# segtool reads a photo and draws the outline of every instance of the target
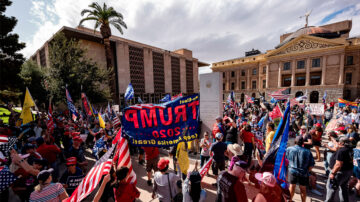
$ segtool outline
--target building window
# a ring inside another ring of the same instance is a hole
[[[291,86],[291,77],[284,77],[283,80],[283,85],[284,87]]]
[[[346,84],[351,84],[352,78],[352,73],[346,73],[345,85]]]
[[[265,88],[266,88],[266,80],[263,80],[262,87]]]
[[[231,71],[231,77],[235,77],[235,72],[233,71]]]
[[[189,60],[186,60],[186,89],[188,94],[190,94],[194,93],[193,76],[194,75],[193,72],[193,61]]]
[[[241,76],[245,76],[245,70],[242,70],[241,72]]]
[[[257,73],[257,69],[255,67],[252,71],[252,75],[256,75]]]
[[[305,84],[306,79],[305,76],[299,76],[297,77],[296,78],[296,86],[304,86]]]
[[[142,48],[132,47],[134,46],[129,46],[129,55],[130,75],[130,80],[134,90],[137,93],[145,93],[145,80],[144,61],[143,54],[144,56],[143,50]],[[177,71],[172,69],[172,76],[176,76],[172,79],[173,83],[178,77],[178,81],[179,91],[176,92],[180,92],[180,63],[178,58],[178,72],[174,72]],[[172,85],[174,89],[174,82]]]
[[[314,58],[316,59],[312,59],[312,67],[320,67],[320,58]]]
[[[224,82],[223,84],[223,90],[225,90],[225,88],[226,84]]]
[[[299,60],[301,61],[297,61],[297,69],[304,69],[305,67],[305,60]]]
[[[256,89],[256,81],[252,81],[252,89]]]
[[[241,89],[245,89],[245,81],[242,81],[241,84]]]
[[[225,72],[223,72],[223,78],[225,78]]]
[[[291,63],[290,62],[287,62],[283,63],[283,69],[284,71],[292,69],[291,68]]]
[[[311,75],[310,78],[310,85],[320,85],[321,83],[321,76],[319,75]]]
[[[234,90],[235,88],[235,83],[233,81],[231,84],[231,90]]]
[[[162,53],[153,52],[153,68],[154,84],[154,88],[155,92],[160,93],[165,93],[165,88],[164,69],[164,58]],[[188,77],[188,73],[187,71],[187,75]],[[191,75],[193,75],[192,73],[191,71]],[[191,77],[190,79],[192,80]]]
[[[353,65],[353,56],[347,56],[346,59],[346,64],[349,65]]]
[[[263,69],[263,74],[266,74],[266,66],[264,66]]]

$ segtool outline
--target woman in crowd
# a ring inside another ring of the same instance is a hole
[[[53,170],[51,167],[50,169],[41,171],[37,176],[37,180],[39,181],[39,185],[35,186],[35,191],[31,193],[30,198],[30,202],[38,202],[61,201],[69,197],[61,183],[52,183],[52,178],[51,174]]]
[[[204,163],[208,161],[210,157],[210,151],[211,143],[208,131],[204,132],[204,137],[201,139],[200,144],[201,151],[200,156],[200,166],[201,168],[204,164]]]
[[[326,174],[326,176],[328,176],[330,172],[329,166],[330,162],[330,160],[332,156],[337,149],[338,148],[337,137],[336,133],[333,131],[331,131],[328,133],[329,141],[327,144],[323,144],[324,147],[326,148],[324,154],[324,163]]]
[[[255,147],[254,135],[251,131],[251,127],[250,125],[246,125],[244,130],[242,131],[242,135],[241,133],[244,143],[245,147],[244,150],[244,154],[247,155],[249,160],[251,159],[252,153]]]
[[[275,133],[274,128],[275,130],[275,126],[274,123],[270,122],[269,122],[266,127],[267,131],[266,132],[265,149],[267,153],[268,152],[270,148],[270,146],[274,137]]]
[[[313,141],[313,145],[315,149],[316,153],[316,157],[315,158],[318,163],[321,159],[320,154],[320,149],[319,149],[321,145],[322,135],[323,134],[322,125],[320,123],[316,123],[315,126],[315,132],[314,132],[312,137]]]
[[[281,188],[277,185],[274,175],[269,172],[266,172],[262,173],[256,173],[255,178],[259,181],[260,185],[260,190],[258,194],[253,198],[253,202],[285,202],[285,198],[283,197]]]
[[[360,138],[359,139],[359,134],[357,132],[356,126],[352,124],[348,124],[350,125],[347,125],[347,132],[346,137],[349,138],[349,139],[353,145],[353,147],[355,147]]]
[[[206,191],[203,189],[201,189],[201,176],[199,172],[197,171],[191,171],[193,172],[189,172],[187,177],[184,182],[182,189],[183,198],[183,202],[204,202],[206,199]]]

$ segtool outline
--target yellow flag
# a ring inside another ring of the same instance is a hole
[[[25,99],[24,97],[24,102],[21,115],[20,116],[21,119],[23,120],[23,124],[29,123],[29,122],[33,121],[33,119],[31,111],[31,107],[34,107],[35,105],[35,104],[28,89],[29,88],[26,88]]]
[[[100,126],[101,128],[105,128],[105,123],[103,119],[100,114],[101,113],[98,113],[98,117]]]

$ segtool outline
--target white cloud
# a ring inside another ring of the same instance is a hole
[[[239,1],[228,0],[218,1],[199,0],[195,1],[187,0],[156,0],[128,1],[108,0],[106,5],[111,6],[124,15],[124,20],[128,26],[123,37],[169,50],[184,48],[193,50],[193,55],[201,60],[209,63],[243,56],[245,51],[255,48],[264,51],[274,48],[279,42],[279,36],[286,32],[291,32],[302,27],[306,21],[298,18],[312,8],[312,13],[309,19],[309,25],[318,25],[325,16],[351,5],[356,5],[353,9],[336,16],[331,22],[348,19],[353,19],[353,29],[351,35],[360,33],[360,6],[357,0],[341,0],[323,1],[319,0],[285,1],[280,0],[264,1],[255,0]],[[79,13],[94,1],[92,0],[75,1],[71,0],[60,0],[46,1],[34,0],[30,11],[36,20],[35,33],[30,41],[26,41],[27,47],[22,52],[28,57],[33,53],[58,30],[63,26],[76,27],[81,17]],[[93,28],[93,23],[87,21],[84,25]],[[121,35],[117,30],[112,29],[114,35]]]

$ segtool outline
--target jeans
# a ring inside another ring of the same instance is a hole
[[[210,157],[208,156],[204,156],[200,155],[200,159],[201,163],[200,161],[200,167],[204,167],[202,166],[208,161]]]
[[[348,190],[348,182],[353,173],[353,172],[352,168],[351,170],[343,171],[338,171],[334,179],[335,179],[338,184],[339,189],[340,187],[339,197],[341,202],[347,202],[349,201]],[[325,202],[335,201],[334,200],[337,189],[336,190],[331,188],[330,183],[330,178],[328,178],[326,186],[327,190],[326,198]]]
[[[333,154],[333,152],[327,151],[326,154],[326,156],[324,160],[324,168],[325,166],[326,175],[329,175],[330,171],[329,166],[330,160]]]

